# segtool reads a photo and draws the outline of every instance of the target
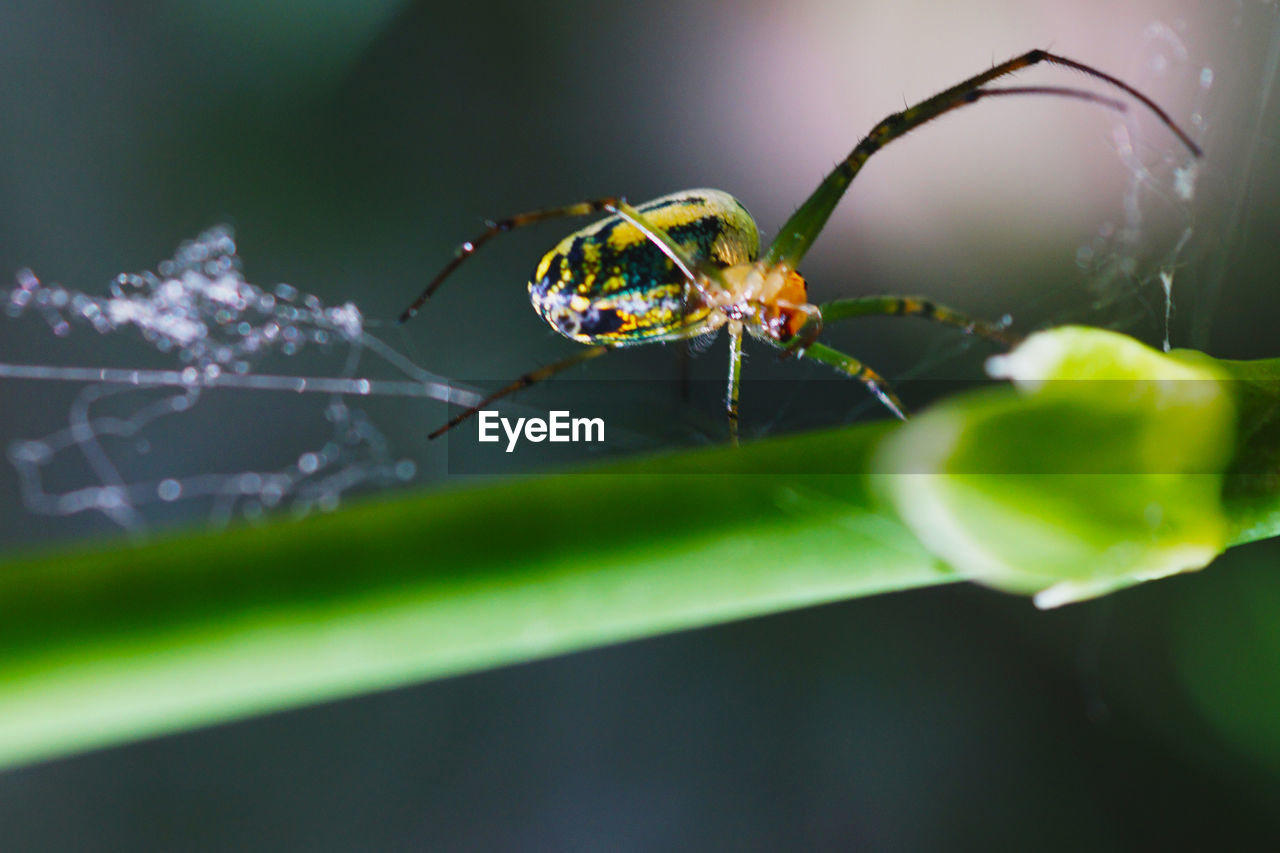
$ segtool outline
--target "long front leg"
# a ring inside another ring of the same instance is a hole
[[[835,168],[784,225],[763,259],[765,266],[784,265],[794,270],[818,235],[855,176],[872,154],[903,135],[943,114],[991,96],[1033,94],[1060,95],[1094,102],[1110,108],[1124,107],[1114,101],[1085,91],[1052,87],[1025,87],[1017,89],[984,89],[987,83],[1027,67],[1045,62],[1076,70],[1119,89],[1148,107],[1195,156],[1200,156],[1200,149],[1163,109],[1149,98],[1116,77],[1074,60],[1037,49],[1009,60],[879,122]]]

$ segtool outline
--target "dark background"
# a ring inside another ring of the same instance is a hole
[[[1069,320],[1123,328],[1157,344],[1165,333],[1159,271],[1175,273],[1171,340],[1224,357],[1273,357],[1280,304],[1274,81],[1280,28],[1274,3],[960,3],[522,4],[173,2],[4,4],[0,21],[0,274],[29,266],[44,278],[96,293],[119,271],[150,268],[179,242],[220,221],[234,224],[250,281],[287,281],[329,303],[357,302],[377,335],[439,375],[492,384],[573,351],[529,310],[523,285],[536,257],[571,226],[513,235],[485,252],[407,328],[391,320],[480,218],[616,192],[639,201],[685,187],[718,186],[742,198],[768,236],[876,119],[1036,45],[1100,66],[1153,95],[1207,148],[1191,201],[1170,188],[1185,153],[1151,120],[1048,99],[984,103],[894,144],[869,165],[804,265],[816,300],[863,293],[924,293],[983,317],[1011,314],[1020,329]],[[1275,544],[1235,549],[1209,569],[1046,614],[1021,599],[964,586],[873,598],[625,645],[161,739],[0,774],[0,845],[7,849],[1005,849],[1263,848],[1280,838],[1280,639]],[[317,414],[295,398],[210,396],[171,445],[156,435],[144,478],[181,462],[210,468],[227,456],[267,468],[307,447]],[[985,352],[925,323],[872,321],[829,330],[829,339],[892,376],[978,377]],[[0,360],[14,364],[152,363],[135,341],[78,330],[65,340],[26,320],[0,323]],[[445,449],[422,439],[446,414],[443,404],[383,398],[367,405],[400,454],[418,463],[417,485],[451,482]],[[8,468],[0,472],[0,533],[7,554],[41,544],[121,534],[107,519],[32,517]],[[59,430],[76,388],[0,380],[0,442]],[[742,404],[748,436],[880,412],[823,392]],[[610,383],[678,376],[674,348],[652,347],[598,359],[578,376]],[[670,393],[669,414],[689,443],[717,440],[715,417]],[[828,375],[754,350],[746,368],[752,378],[808,382]],[[664,447],[670,436],[624,410],[612,424]],[[695,377],[723,376],[723,342],[692,362]],[[1019,82],[1074,85],[1077,75],[1034,71]],[[155,521],[207,524],[198,506]],[[1134,159],[1125,159],[1116,127],[1127,127]]]

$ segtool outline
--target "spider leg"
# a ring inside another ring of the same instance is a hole
[[[864,384],[873,395],[896,417],[902,420],[907,420],[907,409],[898,397],[887,380],[856,358],[817,342],[810,344],[799,356],[825,364],[842,373]],[[764,338],[780,349],[786,346],[768,338]]]
[[[729,368],[725,402],[728,421],[731,446],[738,446],[739,434],[739,395],[742,353],[743,324],[739,321],[733,321],[728,324],[729,330]]]
[[[876,125],[835,168],[781,228],[778,237],[765,254],[762,262],[767,266],[782,265],[794,269],[807,252],[857,173],[871,155],[889,143],[934,118],[987,97],[1003,94],[1022,95],[1046,94],[1078,98],[1110,106],[1117,106],[1116,102],[1080,90],[1049,87],[1025,87],[1017,89],[984,89],[987,83],[1024,68],[1045,62],[1076,70],[1119,89],[1151,110],[1194,156],[1199,157],[1202,151],[1164,110],[1149,98],[1117,78],[1085,64],[1042,50],[1036,49],[995,66],[901,112],[888,116]]]
[[[1022,341],[1022,336],[1010,332],[1001,324],[987,322],[948,308],[924,297],[907,297],[884,295],[834,300],[819,306],[813,318],[791,340],[784,343],[772,341],[782,352],[783,357],[794,355],[811,358],[863,382],[894,415],[906,419],[906,408],[887,381],[857,359],[814,341],[826,323],[862,316],[914,316],[957,328],[966,333],[1009,347]]]
[[[727,288],[720,269],[690,256],[661,228],[647,221],[643,214],[622,200],[613,209],[616,213],[639,230],[652,242],[680,269],[691,286],[685,295],[684,308],[686,314],[691,305],[691,299],[694,290],[710,303],[715,298],[707,289],[707,283],[722,290]],[[738,405],[742,351],[743,324],[738,321],[729,322],[729,371],[727,383],[726,406],[731,444],[736,447],[739,440],[739,416]],[[687,338],[681,338],[681,348],[687,347]],[[683,349],[686,360],[682,366],[687,367],[687,349]]]
[[[964,332],[1008,347],[1021,342],[1022,336],[1009,331],[1004,325],[977,319],[939,304],[925,297],[881,295],[834,300],[819,306],[822,320],[827,323],[860,316],[913,316],[960,329]],[[803,337],[802,331],[793,341]]]
[[[708,299],[712,298],[705,288],[703,278],[709,279],[722,289],[726,287],[721,271],[715,266],[703,263],[686,252],[680,245],[675,242],[665,230],[649,221],[642,212],[623,200],[619,200],[614,203],[606,205],[605,209],[616,214],[633,226],[670,259],[681,272],[692,288]]]
[[[435,291],[463,262],[496,235],[518,228],[552,219],[584,216],[600,212],[614,210],[616,205],[623,203],[621,198],[610,197],[585,201],[573,204],[524,212],[498,221],[486,221],[486,229],[473,239],[462,243],[454,250],[454,256],[427,285],[417,299],[402,312],[398,320],[403,323],[412,318]]]
[[[474,406],[460,413],[430,434],[428,439],[435,439],[474,415],[488,405],[519,390],[546,379],[575,365],[601,355],[609,351],[611,347],[600,345],[581,350],[566,358],[524,374],[512,382],[488,396]]]

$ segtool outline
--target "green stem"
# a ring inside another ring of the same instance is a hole
[[[141,546],[119,545],[8,563],[0,574],[0,765],[8,765],[281,708],[638,637],[828,601],[951,580],[952,576],[870,497],[864,475],[807,474],[837,455],[846,471],[860,468],[884,429],[870,426],[763,443],[737,451],[721,448],[632,465],[368,503],[326,516],[182,537]]]
[[[1227,513],[1232,522],[1231,544],[1239,544],[1280,535],[1280,358],[1245,362],[1220,360],[1216,362],[1232,379],[1231,385],[1237,404],[1236,451],[1226,475],[1223,498]]]
[[[0,572],[0,765],[12,765],[209,723],[634,638],[878,592],[972,579],[1060,604],[1202,565],[1225,546],[1280,533],[1280,362],[1218,362],[1196,353],[1159,354],[1119,334],[1065,328],[1033,336],[1005,360],[1005,368],[1048,370],[1048,386],[989,389],[952,398],[903,425],[879,424],[762,441],[742,448],[714,448],[563,474],[369,502],[322,517],[193,534],[144,545],[118,544],[11,560]]]

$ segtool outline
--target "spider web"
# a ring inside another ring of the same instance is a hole
[[[1222,69],[1198,60],[1184,38],[1186,21],[1150,23],[1144,33],[1148,65],[1153,76],[1170,78],[1182,91],[1194,90],[1184,125],[1208,152],[1202,160],[1179,158],[1175,149],[1156,156],[1135,142],[1129,123],[1116,127],[1113,144],[1129,175],[1117,220],[1102,223],[1094,240],[1077,248],[1076,263],[1092,296],[1082,320],[1125,330],[1154,322],[1161,330],[1164,350],[1178,345],[1212,350],[1211,332],[1220,312],[1220,301],[1232,272],[1240,276],[1242,287],[1252,271],[1240,252],[1259,225],[1257,199],[1266,196],[1271,176],[1264,171],[1259,157],[1265,147],[1274,145],[1274,85],[1280,74],[1280,6],[1270,1],[1257,4],[1236,4],[1219,39],[1222,43],[1257,38],[1265,47],[1260,56],[1245,50],[1234,63],[1224,58]],[[1200,192],[1208,174],[1207,194]]]
[[[80,386],[70,403],[65,426],[42,436],[11,442],[7,456],[17,472],[23,503],[34,514],[61,517],[95,512],[135,534],[147,530],[154,505],[184,506],[179,516],[204,511],[212,524],[224,524],[237,515],[254,517],[278,508],[300,515],[335,508],[347,492],[412,481],[418,468],[414,460],[397,456],[382,431],[355,401],[376,397],[436,399],[471,406],[479,396],[421,368],[369,332],[355,303],[329,306],[285,283],[266,289],[244,279],[231,229],[217,226],[186,242],[154,271],[119,275],[102,297],[43,282],[29,269],[18,273],[16,288],[0,292],[0,306],[11,321],[41,319],[49,335],[69,339],[77,329],[130,338],[130,358],[142,347],[161,362],[155,367],[0,363],[0,379],[71,383]],[[151,477],[141,476],[159,434],[182,449],[180,421],[193,416],[215,390],[256,397],[238,408],[237,418],[253,412],[262,417],[242,428],[268,434],[283,399],[319,396],[323,431],[305,430],[315,443],[297,448],[287,458],[265,466],[181,472],[181,459],[171,459],[176,469]],[[260,370],[267,362],[300,360],[309,351],[342,365],[333,376]],[[374,378],[362,371],[370,360],[391,378]]]
[[[1104,316],[1123,300],[1155,291],[1157,300],[1142,299],[1144,313],[1154,313],[1163,327],[1163,350],[1171,350],[1175,274],[1186,262],[1184,254],[1195,233],[1191,209],[1201,163],[1172,148],[1154,164],[1138,151],[1128,125],[1121,124],[1113,132],[1113,144],[1130,177],[1123,196],[1120,221],[1103,223],[1093,241],[1077,249],[1076,262],[1095,297],[1089,309]],[[1154,73],[1164,76],[1194,76],[1199,89],[1188,122],[1191,134],[1201,138],[1205,130],[1203,109],[1214,79],[1211,65],[1192,67],[1188,48],[1175,29],[1162,22],[1152,22],[1143,34],[1148,46],[1148,62]],[[1153,203],[1167,220],[1148,227],[1143,213]],[[1133,322],[1121,313],[1122,323]]]
[[[1176,331],[1182,271],[1197,264],[1197,189],[1202,163],[1169,139],[1167,131],[1152,127],[1151,116],[1131,106],[1112,130],[1112,148],[1124,167],[1126,182],[1117,192],[1116,215],[1098,223],[1093,237],[1077,246],[1074,257],[1078,277],[1066,285],[1072,291],[1052,290],[1023,300],[999,321],[1026,329],[1026,317],[1036,318],[1034,327],[1079,323],[1139,333],[1144,327],[1155,330],[1165,351],[1177,346],[1205,346],[1203,334]],[[1191,111],[1176,118],[1193,138],[1203,142],[1210,130],[1206,115],[1214,83],[1214,70],[1211,64],[1196,64],[1178,28],[1156,20],[1142,34],[1151,77],[1173,79],[1179,90],[1196,89]],[[973,337],[945,337],[900,375],[906,378],[927,376],[975,345]],[[1212,311],[1197,292],[1195,322],[1200,333],[1207,328]],[[1039,307],[1064,297],[1070,307],[1042,314]],[[1184,287],[1189,294],[1202,285],[1194,280]]]

